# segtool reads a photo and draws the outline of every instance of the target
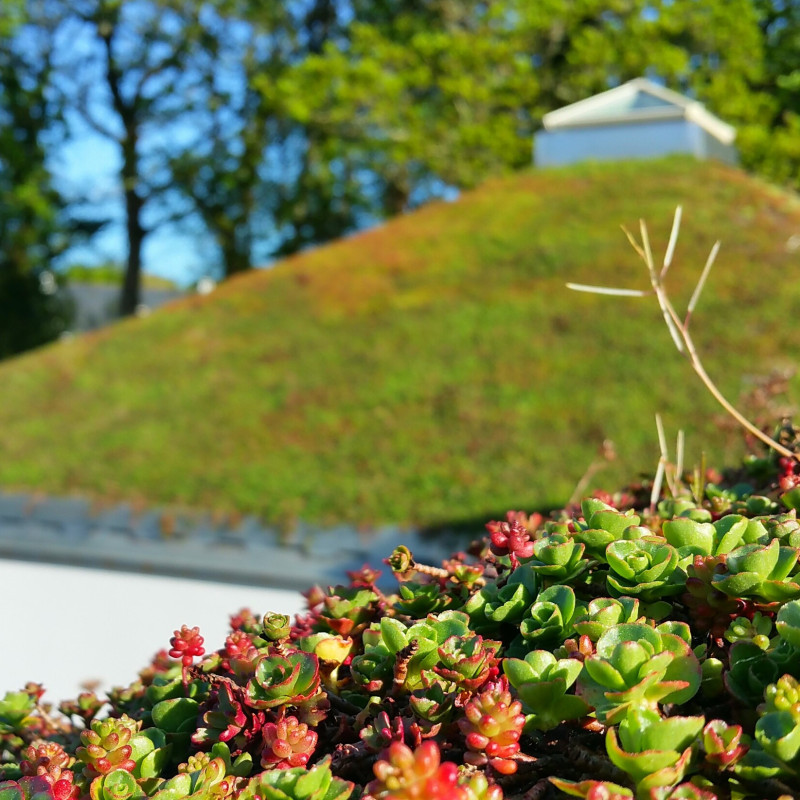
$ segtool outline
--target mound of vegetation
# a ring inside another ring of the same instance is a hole
[[[722,476],[667,468],[663,492],[637,484],[615,494],[603,493],[548,516],[513,512],[487,525],[490,536],[437,566],[422,565],[401,545],[386,560],[397,582],[391,592],[380,588],[378,570],[365,566],[346,585],[308,590],[308,611],[296,619],[244,610],[231,617],[231,631],[220,648],[207,653],[200,630],[183,625],[133,684],[110,691],[107,703],[89,692],[60,705],[61,717],[42,701],[43,686],[33,684],[0,700],[0,746],[3,751],[1,800],[184,800],[492,800],[573,796],[599,800],[737,800],[797,797],[800,784],[800,429],[785,424],[778,434],[790,456],[753,457]],[[102,644],[102,632],[89,629],[85,657]]]
[[[714,237],[724,242],[698,310],[697,346],[725,394],[734,399],[746,388],[739,375],[766,375],[800,350],[800,327],[786,324],[800,306],[800,283],[791,279],[800,214],[796,198],[722,165],[673,159],[529,172],[489,183],[451,203],[435,204],[368,232],[295,256],[270,269],[232,279],[208,297],[192,297],[149,316],[57,344],[0,365],[0,486],[83,493],[257,513],[276,521],[439,524],[490,519],[510,507],[553,508],[565,502],[607,438],[614,443],[620,462],[605,464],[603,484],[620,483],[632,472],[651,471],[659,453],[652,418],[661,411],[668,429],[685,427],[689,457],[699,457],[698,442],[715,441],[708,459],[739,458],[738,441],[715,435],[716,407],[674,352],[655,305],[640,300],[600,298],[566,291],[566,281],[644,287],[649,283],[618,224],[634,227],[641,216],[650,224],[654,246],[665,244],[675,204],[684,204],[683,232],[671,278],[676,297],[688,296]]]

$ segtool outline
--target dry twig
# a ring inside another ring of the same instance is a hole
[[[630,232],[622,228],[632,246],[646,264],[651,284],[651,290],[622,289],[571,283],[566,284],[570,289],[598,294],[637,297],[655,295],[667,326],[676,348],[689,362],[708,390],[726,412],[752,435],[783,456],[800,461],[800,456],[767,435],[737,410],[723,395],[705,370],[689,331],[690,322],[701,293],[720,247],[720,241],[716,242],[712,248],[688,305],[685,316],[681,319],[670,301],[664,282],[672,260],[679,232],[682,207],[678,206],[675,213],[671,234],[661,269],[657,271],[650,244],[646,224],[640,219],[641,242],[637,241]],[[664,470],[660,461],[659,469]]]

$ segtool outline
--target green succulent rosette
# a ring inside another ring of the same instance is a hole
[[[262,656],[257,662],[254,676],[248,683],[246,689],[248,706],[258,709],[269,709],[287,705],[296,705],[310,699],[320,690],[319,660],[315,655],[298,650],[284,654],[278,653]]]
[[[610,569],[606,579],[609,592],[616,596],[626,595],[640,598],[643,602],[650,602],[681,593],[685,589],[686,573],[679,568],[680,557],[676,549],[659,537],[646,536],[639,539],[612,542],[606,549],[606,560]]]
[[[525,731],[529,733],[534,730],[546,731],[554,728],[565,721],[579,718],[589,713],[591,709],[583,699],[573,694],[567,694],[568,689],[574,684],[583,668],[581,662],[575,659],[558,659],[548,650],[535,650],[527,654],[524,659],[506,658],[503,662],[503,670],[522,703],[522,709],[526,716]]]
[[[768,545],[746,544],[739,547],[729,554],[725,563],[725,570],[712,578],[712,586],[730,597],[745,598],[751,597],[773,602],[782,602],[800,597],[800,583],[789,577],[794,569],[798,559],[798,549],[781,545],[778,539],[773,539]]]
[[[632,710],[619,724],[618,731],[613,727],[609,728],[606,735],[606,747],[609,758],[615,766],[627,773],[636,785],[638,791],[647,791],[655,788],[672,786],[680,782],[686,773],[695,747],[705,723],[704,716],[679,716],[664,718],[654,711],[642,710]]]
[[[551,534],[534,541],[533,557],[525,562],[549,585],[560,583],[568,583],[587,570],[590,563],[588,559],[584,558],[585,545],[570,536],[561,534]]]
[[[538,644],[563,642],[573,632],[572,623],[577,613],[584,607],[578,604],[574,590],[569,586],[557,584],[541,591],[527,614],[520,624],[520,634],[526,641]]]
[[[496,623],[518,624],[524,616],[536,598],[540,584],[539,580],[535,571],[531,566],[526,564],[518,567],[513,571],[504,585],[499,588],[487,598],[484,611],[486,618]]]
[[[269,770],[261,773],[250,780],[245,788],[238,796],[238,800],[346,800],[353,793],[354,783],[333,776],[330,767],[330,759],[325,759],[309,769],[297,768]]]
[[[578,680],[578,694],[595,709],[597,718],[605,724],[615,724],[632,710],[658,711],[658,704],[687,702],[699,690],[702,674],[700,664],[686,639],[678,633],[637,623],[627,623],[615,626],[604,633],[597,642],[595,654],[587,658]]]
[[[642,619],[639,614],[639,599],[623,596],[617,598],[602,597],[593,599],[585,610],[576,616],[573,627],[578,635],[588,636],[595,644],[606,631],[618,624],[638,622]]]

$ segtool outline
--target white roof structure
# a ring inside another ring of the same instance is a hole
[[[569,105],[544,115],[542,122],[545,131],[613,124],[643,122],[671,119],[685,119],[694,123],[725,145],[732,145],[736,135],[735,129],[712,114],[698,101],[691,99],[644,78],[637,78],[594,96]]]

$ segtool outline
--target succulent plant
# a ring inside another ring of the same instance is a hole
[[[490,524],[487,538],[435,567],[418,564],[407,548],[398,547],[389,560],[401,585],[393,594],[377,586],[377,570],[366,567],[352,573],[350,585],[306,591],[308,609],[291,624],[285,615],[238,612],[222,647],[207,654],[197,628],[177,628],[170,657],[162,650],[131,685],[110,691],[107,705],[90,693],[60,704],[65,717],[56,717],[42,699],[43,687],[33,683],[0,699],[0,800],[344,800],[493,800],[574,796],[600,800],[777,800],[800,796],[800,627],[798,494],[789,513],[778,513],[777,473],[795,482],[783,493],[800,491],[800,466],[784,474],[766,462],[764,482],[738,488],[727,475],[704,496],[701,482],[671,475],[670,495],[653,504],[649,485],[633,485],[619,495],[602,494],[543,518],[510,512],[505,521]]]
[[[588,569],[590,563],[588,559],[584,558],[585,545],[579,542],[570,536],[562,534],[549,534],[534,541],[532,558],[526,562],[544,581],[548,585],[556,583],[566,583],[572,581]]]
[[[739,546],[752,540],[751,537],[767,531],[747,531],[752,521],[743,516],[731,514],[718,519],[714,523],[698,521],[684,517],[664,521],[662,529],[663,535],[669,544],[676,548],[681,558],[700,556],[717,556],[730,553]]]
[[[263,712],[257,712],[245,706],[245,696],[241,688],[229,682],[222,682],[218,686],[213,700],[209,703],[208,708],[202,715],[202,725],[198,726],[191,737],[191,741],[198,746],[220,742],[229,743],[238,751],[247,746],[248,742],[260,733],[265,720]]]
[[[770,645],[769,635],[772,630],[772,619],[756,611],[751,620],[746,617],[738,617],[731,622],[725,632],[724,637],[728,642],[747,641],[751,642],[763,650],[767,649]]]
[[[458,784],[458,768],[454,762],[442,762],[438,745],[430,740],[421,744],[413,751],[405,745],[399,742],[392,743],[382,759],[378,760],[374,766],[375,779],[366,786],[366,796],[380,800],[466,800],[467,796],[465,789]]]
[[[352,782],[341,780],[331,773],[329,761],[325,760],[318,763],[309,769],[295,768],[262,772],[251,780],[238,796],[239,800],[346,800],[352,793],[354,786]]]
[[[798,760],[800,753],[800,682],[790,675],[784,675],[775,683],[767,686],[764,693],[765,701],[760,710],[760,717],[755,727],[755,740],[765,752],[787,765],[791,765]]]
[[[572,535],[575,541],[585,546],[585,556],[605,564],[607,547],[612,543],[621,540],[633,540],[651,532],[638,526],[642,519],[633,510],[622,512],[601,500],[594,498],[586,498],[581,504],[584,521],[575,523],[576,529]]]
[[[30,746],[24,752],[24,758],[20,763],[21,772],[23,776],[42,779],[49,784],[54,800],[76,800],[80,794],[80,787],[75,784],[75,776],[71,768],[75,760],[56,742],[49,741]]]
[[[377,625],[363,633],[364,653],[353,658],[351,668],[354,680],[372,693],[386,690],[391,683],[410,693],[430,683],[430,676],[425,677],[425,673],[432,672],[437,664],[446,671],[452,669],[453,661],[446,647],[444,653],[448,663],[439,664],[439,647],[452,637],[469,638],[476,635],[469,628],[469,616],[462,611],[448,610],[407,627],[398,620],[386,617]],[[491,649],[483,652],[481,643],[465,647],[478,646],[477,658],[472,665],[464,665],[464,678],[468,679],[471,670],[477,669],[476,676],[480,674],[485,659],[492,660]]]
[[[254,672],[256,662],[261,653],[255,644],[253,636],[241,630],[236,630],[227,636],[224,644],[221,662],[223,668],[233,672],[239,680],[251,677]]]
[[[264,744],[261,756],[261,765],[268,769],[283,769],[305,766],[313,753],[317,743],[318,736],[316,732],[309,729],[308,725],[300,722],[293,716],[286,716],[275,723],[269,722],[265,724],[262,731]]]
[[[89,729],[82,732],[80,738],[83,745],[76,750],[77,759],[83,763],[83,773],[89,779],[118,770],[132,772],[137,764],[131,757],[133,750],[131,739],[140,731],[141,723],[124,716],[117,719],[95,720]]]
[[[464,708],[464,717],[458,720],[459,729],[464,736],[468,750],[464,757],[466,763],[477,766],[488,765],[499,773],[507,775],[516,772],[518,766],[513,758],[520,750],[519,741],[525,722],[521,702],[513,700],[508,688],[507,678],[503,677],[498,680],[490,683],[477,695],[467,702]]]
[[[0,781],[0,800],[71,800],[78,795],[72,792],[78,788],[69,785],[68,793],[65,793],[65,784],[61,782],[50,783],[45,776],[30,776],[21,778],[17,781],[11,780]]]
[[[262,625],[262,636],[267,640],[271,642],[278,642],[288,639],[291,631],[290,617],[287,615],[269,612],[263,616]]]
[[[180,629],[176,630],[170,640],[171,648],[168,653],[172,658],[180,659],[182,667],[182,676],[184,685],[187,684],[188,669],[192,664],[195,657],[199,657],[205,654],[204,639],[201,635],[197,626],[190,628],[184,624]]]
[[[68,700],[62,701],[59,705],[59,709],[66,717],[75,716],[82,720],[85,727],[89,726],[91,722],[97,715],[104,705],[104,701],[97,697],[94,692],[81,692],[75,700]]]
[[[686,592],[682,596],[683,602],[691,612],[694,624],[700,632],[710,631],[717,639],[721,639],[731,620],[746,608],[745,600],[730,597],[714,585],[714,577],[724,572],[726,556],[698,556],[687,566]]]
[[[613,541],[606,549],[606,558],[609,568],[609,572],[606,578],[610,594],[617,596],[624,595],[637,597],[646,602],[678,594],[684,590],[686,575],[678,566],[680,558],[678,551],[671,545],[658,537],[652,536],[644,536],[638,539]]]
[[[601,781],[589,779],[581,781],[569,781],[557,778],[552,776],[549,781],[567,795],[592,800],[630,800],[635,796],[630,789],[608,781]]]
[[[320,689],[319,662],[317,656],[298,650],[293,650],[285,653],[268,654],[260,657],[256,665],[254,677],[248,682],[246,689],[248,706],[258,709],[274,708],[285,705],[296,705],[314,696]]]
[[[534,552],[534,543],[531,538],[530,530],[517,519],[507,521],[495,521],[488,523],[486,527],[490,535],[491,552],[496,556],[503,558],[507,558],[512,568],[518,566],[521,559],[530,559]]]
[[[729,768],[743,757],[749,749],[749,738],[744,736],[742,725],[730,725],[722,720],[716,719],[708,722],[703,729],[702,740],[705,762],[721,769]]]
[[[440,724],[450,722],[456,710],[456,703],[459,693],[454,689],[444,686],[438,681],[414,690],[409,697],[409,704],[415,716],[424,721],[433,724]],[[427,682],[424,675],[422,681]]]
[[[156,800],[182,800],[187,797],[196,800],[222,800],[232,795],[237,779],[228,776],[228,766],[222,756],[216,756],[204,763],[198,770],[190,772],[179,772],[171,778],[158,785],[157,790],[151,796]],[[104,800],[114,800],[113,796]]]
[[[418,618],[444,610],[454,605],[455,599],[450,593],[446,591],[438,581],[434,582],[421,583],[410,581],[399,584],[398,590],[398,598],[394,604],[397,611]]]
[[[753,597],[771,601],[784,601],[800,597],[800,585],[789,577],[797,562],[799,552],[793,547],[781,546],[779,540],[773,539],[768,545],[752,544],[745,544],[730,553],[725,562],[725,569],[714,576],[712,580],[714,587],[729,596],[741,598]]]
[[[526,715],[525,731],[539,730],[544,731],[554,728],[562,722],[585,716],[591,709],[583,699],[567,692],[577,679],[583,667],[581,662],[572,658],[558,659],[548,650],[536,650],[527,654],[524,659],[506,658],[502,665],[510,685],[514,688],[522,703],[522,711]]]
[[[729,693],[744,705],[755,707],[763,698],[764,689],[770,684],[776,683],[782,675],[798,673],[794,677],[800,676],[800,651],[783,640],[765,650],[750,641],[739,641],[732,645],[729,652],[729,668],[724,674],[724,684]]]
[[[628,774],[635,783],[638,790],[648,790],[658,787],[670,787],[680,782],[686,773],[693,751],[705,722],[703,717],[674,717],[662,718],[656,711],[632,709],[620,723],[617,731],[614,727],[609,728],[606,735],[606,746],[609,757],[614,764]]]
[[[439,677],[455,685],[459,690],[474,691],[481,687],[492,674],[498,661],[497,653],[501,646],[501,642],[484,638],[475,634],[464,636],[454,635],[449,637],[437,649],[439,660],[431,669]]]
[[[573,633],[573,620],[584,608],[578,604],[573,587],[557,584],[546,589],[539,593],[528,613],[520,624],[520,634],[527,641],[537,645],[560,643]]]
[[[783,604],[776,615],[775,625],[778,635],[782,641],[791,646],[800,650],[800,601],[796,600],[792,600]]]
[[[592,599],[585,609],[581,609],[573,621],[573,627],[580,636],[588,636],[591,641],[596,643],[605,631],[618,624],[641,622],[644,618],[639,616],[639,599],[624,596],[617,598],[600,597]]]
[[[315,632],[325,631],[344,636],[354,636],[361,632],[380,612],[378,595],[372,589],[338,586],[332,588],[324,595],[315,625]]]
[[[515,569],[502,586],[488,588],[480,591],[470,599],[464,607],[471,619],[480,611],[483,617],[493,623],[516,624],[523,618],[536,598],[539,588],[539,583],[536,573],[530,565],[524,565]],[[482,600],[482,607],[478,607],[476,600]],[[493,630],[497,628],[497,624],[490,626]]]
[[[584,660],[584,669],[578,680],[578,694],[590,705],[594,707],[598,719],[607,724],[613,724],[621,720],[632,710],[656,711],[659,703],[685,703],[698,691],[701,680],[701,670],[699,662],[686,639],[675,633],[643,624],[627,623],[614,626],[604,633],[597,642],[596,653]]]
[[[144,797],[145,793],[131,774],[123,769],[118,769],[109,773],[98,776],[91,782],[89,793],[90,800],[128,800],[134,798]]]
[[[406,727],[405,722],[399,717],[390,717],[386,711],[381,711],[363,728],[359,732],[359,737],[369,752],[379,753],[390,746],[394,742],[404,742]]]

